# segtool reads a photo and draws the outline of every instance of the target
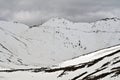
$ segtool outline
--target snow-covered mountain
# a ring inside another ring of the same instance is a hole
[[[3,68],[23,68],[31,66],[48,66],[54,64],[56,64],[69,59],[85,54],[91,52],[101,49],[105,48],[118,44],[120,44],[120,19],[118,18],[108,18],[100,20],[95,22],[89,23],[74,23],[70,21],[66,20],[62,18],[53,18],[42,24],[42,25],[30,27],[23,24],[18,23],[14,22],[8,22],[0,21],[0,67]],[[14,67],[13,65],[14,63]]]
[[[4,70],[0,70],[0,80],[119,80],[120,78],[120,45],[119,45],[112,47],[103,49],[98,51],[93,52],[83,56],[78,57],[74,59],[63,62],[53,67],[45,68],[46,67],[38,68],[22,69]]]

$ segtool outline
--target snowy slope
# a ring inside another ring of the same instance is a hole
[[[25,69],[7,70],[0,70],[0,80],[119,80],[120,78],[120,45],[116,46],[100,50],[83,56],[81,56],[77,58],[70,60],[64,62],[54,67],[46,68],[41,68]]]
[[[118,44],[120,44],[120,20],[117,18],[109,18],[101,20],[91,23],[74,23],[69,21],[62,18],[52,18],[43,24],[39,26],[29,27],[23,24],[17,23],[0,21],[0,66],[4,68],[19,68],[21,64],[21,67],[38,66],[48,66],[52,64],[56,64],[65,60],[67,60],[78,56],[84,54],[108,47]],[[13,65],[14,63],[14,67]]]
[[[23,24],[10,22],[0,21],[0,66],[4,68],[6,67],[7,68],[11,68],[9,67],[11,64],[12,68],[13,66],[16,67],[18,66],[12,64],[21,64],[19,65],[23,64],[21,62],[21,60],[19,56],[20,55],[22,55],[17,52],[17,49],[20,49],[22,53],[22,51],[21,48],[25,46],[25,43],[22,39],[20,35],[20,34],[29,28],[29,27]]]
[[[43,56],[41,57],[43,58],[41,63],[47,63],[48,65],[48,62],[53,64],[76,57],[82,54],[88,53],[97,50],[112,46],[118,44],[120,44],[120,32],[119,34],[120,28],[120,20],[116,18],[111,19],[107,20],[102,20],[91,23],[74,23],[69,21],[62,18],[53,18],[51,19],[42,25],[41,25],[38,27],[34,27],[30,29],[23,34],[24,38],[28,39],[32,44],[28,45],[30,46],[29,50],[31,54],[35,52],[35,56],[39,57]],[[40,55],[38,55],[38,52],[40,52]],[[33,45],[35,46],[32,46]],[[60,57],[61,56],[63,57]]]

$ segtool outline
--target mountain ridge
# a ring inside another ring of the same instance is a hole
[[[64,20],[63,18],[59,20],[55,18],[55,21],[53,21],[54,18],[52,19],[46,23],[41,25],[38,27],[30,28],[27,26],[22,24],[16,23],[10,23],[2,22],[0,27],[2,28],[0,33],[1,49],[2,51],[0,52],[3,57],[3,58],[0,59],[4,62],[11,63],[10,61],[11,61],[16,64],[16,63],[21,65],[21,63],[25,65],[30,65],[39,66],[55,64],[81,55],[84,54],[101,49],[115,45],[120,44],[119,42],[120,38],[120,27],[119,29],[120,24],[120,20],[116,21],[115,22],[113,17],[111,22],[111,19],[107,21],[98,21],[95,23],[75,23]],[[4,54],[1,52],[10,53],[8,54]],[[11,59],[10,55],[15,56]],[[10,51],[14,54],[12,54],[9,52],[7,51]],[[32,57],[35,60],[31,60]],[[65,57],[60,57],[60,56],[64,56]],[[6,49],[4,48],[2,47],[6,47]],[[5,50],[8,49],[10,50]]]
[[[54,80],[119,80],[120,78],[120,25],[120,20],[116,18],[107,18],[101,21],[97,21],[93,23],[77,23],[69,22],[69,21],[62,18],[59,21],[59,18],[53,18],[44,24],[40,25],[37,25],[30,27],[26,25],[18,23],[4,22],[0,22],[0,80]]]

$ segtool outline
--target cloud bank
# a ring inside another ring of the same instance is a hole
[[[76,22],[91,22],[102,18],[111,17],[120,17],[120,0],[0,0],[0,20],[17,21],[30,25],[36,24],[40,24],[40,23],[45,21],[51,18],[52,17],[61,17],[69,19]]]

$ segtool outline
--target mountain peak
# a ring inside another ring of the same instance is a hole
[[[104,21],[113,20],[115,21],[120,20],[120,18],[115,17],[109,18],[100,19]]]
[[[50,20],[55,21],[57,20],[57,21],[69,21],[70,22],[70,21],[64,18],[56,17],[50,19]],[[49,20],[48,21],[49,21]]]
[[[62,25],[69,24],[73,23],[68,20],[63,18],[55,17],[56,18],[52,18],[48,20],[48,21],[43,24],[43,25],[47,25],[46,24],[48,25],[53,24],[51,25],[56,24],[64,24]]]

